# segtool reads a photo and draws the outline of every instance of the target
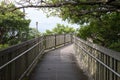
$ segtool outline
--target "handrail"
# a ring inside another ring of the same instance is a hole
[[[44,52],[44,50],[41,50],[39,54],[30,65],[26,70],[21,76],[18,80],[21,80],[24,76],[26,74],[36,61],[38,59],[42,52]],[[28,76],[28,75],[27,74],[27,76]]]
[[[55,49],[56,47],[60,47],[60,45],[63,46],[66,44],[72,43],[71,42],[72,38],[71,34],[67,34],[71,36],[67,36],[64,34],[62,35],[61,35],[41,36],[37,38],[27,41],[24,42],[20,44],[15,45],[7,49],[0,51],[0,80],[22,80],[26,75],[27,77],[30,71],[31,73],[31,71],[39,60],[40,56],[42,56],[43,55],[45,50],[49,49],[53,49],[53,48]],[[20,62],[20,66],[19,64]]]
[[[4,49],[1,51],[0,52],[1,53],[3,54],[0,54],[0,56],[8,54],[10,52],[20,48],[25,46],[30,43],[37,41],[39,38],[43,37],[42,35],[41,37],[32,39],[18,44],[11,46],[6,49]]]
[[[23,52],[19,55],[6,63],[4,65],[0,66],[0,70],[7,66],[8,65],[22,56],[31,50],[43,41],[40,41],[25,51]]]
[[[76,49],[78,47],[79,51],[80,50],[82,51],[80,52],[76,50],[76,52],[78,52],[81,58],[78,59],[83,63],[84,67],[85,65],[89,66],[86,68],[90,70],[87,71],[92,71],[93,69],[97,70],[98,70],[98,72],[96,71],[94,76],[97,75],[101,77],[102,76],[101,71],[101,70],[106,71],[105,76],[110,77],[108,73],[108,72],[113,75],[112,76],[111,80],[113,79],[114,80],[117,78],[120,78],[120,76],[119,72],[116,68],[119,63],[120,66],[120,56],[119,52],[113,51],[89,42],[83,40],[77,37],[72,37],[71,34],[64,34],[62,35],[56,35],[44,36],[28,41],[12,47],[6,50],[0,51],[1,52],[3,52],[0,55],[1,60],[0,68],[0,72],[1,73],[4,73],[4,76],[4,78],[2,79],[3,76],[0,74],[0,79],[1,80],[19,80],[20,80],[25,77],[24,76],[29,74],[34,66],[35,66],[38,61],[40,56],[44,53],[44,51],[48,49],[52,49],[58,47],[63,46],[68,43],[70,43],[74,40],[72,39],[76,40],[72,43],[76,43],[75,44]],[[19,76],[15,74],[18,73],[15,71],[19,65],[15,63],[19,63],[21,62],[22,66],[21,67],[22,71],[18,71]],[[6,79],[5,77],[10,74],[11,74],[9,78]],[[18,52],[18,54],[15,53],[20,50],[23,49],[22,51]],[[86,60],[86,58],[91,58],[91,60]],[[112,68],[110,61],[112,60],[113,66],[112,64]],[[101,78],[97,79],[93,79],[96,80],[101,80]],[[105,68],[103,70],[101,67],[101,66]],[[7,73],[8,69],[10,70],[8,74],[8,71]],[[95,69],[94,66],[98,67]],[[9,49],[13,49],[11,50],[9,52]],[[95,61],[96,61],[96,63],[92,63]],[[16,47],[15,48],[15,49],[12,48]],[[110,78],[106,79],[109,80],[109,79]],[[3,58],[3,63],[2,61]],[[23,61],[22,63],[21,60]],[[14,72],[11,71],[13,70]],[[10,59],[9,57],[10,55]],[[104,80],[106,80],[105,78]],[[83,55],[85,56],[82,56]],[[86,56],[87,55],[89,56]],[[89,62],[86,62],[87,61]],[[92,68],[89,68],[90,67]]]
[[[88,46],[92,47],[92,48],[97,50],[115,59],[120,61],[120,52],[118,52],[102,47],[104,46],[99,46],[96,44],[86,41],[83,40],[79,38],[74,36],[75,38],[84,44],[86,44]]]
[[[111,68],[105,64],[97,58],[93,56],[90,52],[87,51],[75,42],[76,45],[80,47],[84,52],[85,50],[85,54],[86,53],[94,59],[104,66],[112,72],[119,77],[120,77],[120,74],[115,71]]]
[[[78,61],[77,63],[80,65],[82,64],[81,68],[85,71],[86,71],[88,75],[89,75],[91,79],[96,80],[119,80],[120,78],[120,53],[115,51],[113,51],[111,50],[98,45],[87,41],[85,41],[75,36],[73,37],[74,39],[75,49],[77,57],[76,55],[76,57]],[[79,54],[79,58],[78,56]]]

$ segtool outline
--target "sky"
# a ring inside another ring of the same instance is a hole
[[[71,24],[66,21],[62,21],[62,19],[58,17],[46,17],[46,15],[42,10],[38,10],[33,8],[28,8],[25,10],[26,16],[26,18],[31,20],[30,27],[32,27],[36,28],[36,22],[38,22],[38,30],[41,32],[45,32],[47,28],[48,29],[50,30],[53,29],[55,27],[56,27],[57,22],[58,23],[70,26],[76,28],[80,27],[79,26],[75,24]]]

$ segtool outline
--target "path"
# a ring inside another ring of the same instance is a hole
[[[30,80],[88,80],[88,79],[84,74],[77,66],[76,61],[73,55],[73,45],[68,45],[70,46],[67,46],[51,51],[45,54],[45,55],[41,61],[40,61],[35,69],[31,75]]]

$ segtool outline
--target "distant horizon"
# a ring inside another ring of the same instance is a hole
[[[55,25],[59,24],[57,23],[62,24],[66,26],[67,25],[76,29],[77,28],[80,26],[76,24],[71,24],[66,21],[62,21],[62,19],[58,17],[46,17],[46,15],[42,10],[38,10],[33,8],[27,8],[26,10],[25,8],[26,18],[26,19],[30,19],[31,20],[30,27],[35,28],[36,28],[36,22],[38,22],[38,28],[39,32],[40,32],[44,33],[47,29],[50,30],[51,30],[55,27],[57,26]]]

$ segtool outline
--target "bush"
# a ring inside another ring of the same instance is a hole
[[[114,50],[120,52],[120,41],[113,43],[109,46],[109,48]]]
[[[0,44],[0,50],[2,50],[8,47],[10,46],[7,44],[3,44],[5,45]]]

